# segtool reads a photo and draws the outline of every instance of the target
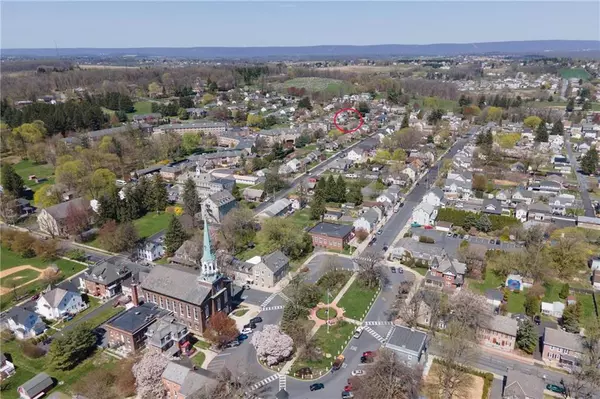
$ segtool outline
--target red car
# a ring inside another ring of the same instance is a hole
[[[344,389],[345,392],[349,392],[353,390],[351,389],[353,389],[351,384],[349,384],[345,386]]]
[[[425,228],[423,229],[429,230],[433,229],[433,226],[429,225],[427,225],[423,227]]]
[[[38,299],[39,299],[40,295],[39,293],[31,297],[31,300],[35,300],[34,301]]]
[[[364,351],[362,356],[367,357],[374,357],[375,355],[376,354],[372,351],[366,351],[365,353]]]

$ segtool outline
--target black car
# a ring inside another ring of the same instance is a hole
[[[321,390],[319,389],[324,389],[324,384],[322,383],[317,383],[310,385],[309,389],[311,390],[309,391]]]
[[[360,361],[362,363],[366,363],[368,362],[368,358],[365,356],[361,356]]]
[[[243,329],[247,328],[254,329],[256,328],[256,324],[252,322],[251,322],[248,324],[244,325]]]
[[[251,319],[250,318],[250,322],[251,324],[258,323],[259,323],[263,321],[261,317],[255,317]]]
[[[387,251],[389,247],[386,245],[384,245],[382,249],[384,250],[382,251]]]
[[[533,319],[533,320],[536,325],[540,325],[541,321],[541,319],[539,315],[535,315]]]
[[[496,240],[495,244],[498,245],[502,244],[501,243],[501,241],[500,240]]]

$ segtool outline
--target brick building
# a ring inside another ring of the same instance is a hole
[[[119,257],[114,257],[102,261],[88,268],[80,277],[80,289],[88,293],[93,296],[105,298],[110,298],[123,292],[122,283],[129,280],[133,277],[139,281],[140,277],[140,273],[144,274],[150,270],[138,264],[130,262]]]
[[[542,359],[554,367],[559,367],[571,371],[576,370],[580,364],[579,359],[582,355],[582,350],[581,337],[577,334],[570,333],[560,330],[547,327],[544,329],[543,344]]]
[[[512,351],[515,347],[518,324],[517,320],[511,318],[506,316],[496,315],[491,318],[489,323],[488,328],[480,328],[478,332],[478,336],[482,344],[491,347],[507,351]]]
[[[464,275],[466,271],[466,264],[462,263],[455,259],[451,259],[445,255],[441,257],[435,257],[432,261],[425,277],[425,284],[432,287],[454,289],[461,287],[464,282]]]
[[[312,228],[308,233],[311,235],[314,246],[343,251],[344,246],[354,237],[354,227],[350,225],[337,224],[325,222],[321,222]]]
[[[216,377],[212,372],[186,364],[182,361],[170,361],[162,374],[161,379],[167,393],[167,399],[184,399],[193,395],[203,388],[212,386],[216,381]]]

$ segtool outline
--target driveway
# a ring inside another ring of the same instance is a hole
[[[59,331],[52,335],[53,339],[55,337],[62,336],[63,333],[72,329],[78,325],[82,324],[91,319],[104,310],[113,307],[115,302],[119,299],[119,296],[112,298],[95,309],[86,314],[79,318],[77,318],[68,324]],[[125,311],[125,308],[122,309]]]

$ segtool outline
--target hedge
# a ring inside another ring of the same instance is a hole
[[[435,242],[435,241],[432,237],[424,236],[419,236],[419,242],[421,243],[434,244]]]
[[[438,212],[437,220],[449,222],[455,225],[467,229],[471,227],[466,224],[468,216],[478,218],[483,214],[480,212],[476,213],[452,208],[441,208]],[[505,227],[510,226],[517,225],[520,223],[516,218],[502,215],[493,215],[485,214],[489,219],[492,225],[491,228],[492,231],[501,230]]]
[[[468,367],[461,365],[455,365],[457,364],[451,366],[463,372],[477,376],[482,377],[484,381],[482,392],[482,399],[488,399],[493,381],[494,375],[489,372],[485,372]],[[449,367],[446,362],[435,357],[433,361],[445,367]]]

